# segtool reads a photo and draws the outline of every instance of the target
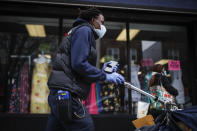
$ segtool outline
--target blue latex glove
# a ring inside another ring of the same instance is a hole
[[[105,63],[104,64],[102,68],[103,73],[104,71],[104,70],[107,66],[107,65],[111,63],[111,61]],[[119,64],[118,63],[115,67],[114,65],[113,72],[116,72],[118,69]]]
[[[123,76],[115,72],[114,72],[110,74],[106,73],[106,81],[109,82],[113,82],[115,85],[124,84],[125,80]]]

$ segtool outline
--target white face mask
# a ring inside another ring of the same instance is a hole
[[[164,76],[167,76],[167,72],[165,71],[163,72]]]
[[[99,37],[100,38],[101,38],[105,35],[106,31],[106,27],[103,25],[102,24],[100,29],[94,29],[97,34]]]

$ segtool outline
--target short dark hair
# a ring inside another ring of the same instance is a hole
[[[90,8],[86,10],[81,10],[79,16],[79,18],[81,18],[89,22],[93,19],[91,18],[97,18],[100,14],[103,15],[101,11],[96,8]]]
[[[163,70],[164,66],[160,64],[157,64],[153,66],[153,71],[156,72],[160,73],[164,71]]]

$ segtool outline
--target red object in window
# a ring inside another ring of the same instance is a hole
[[[66,31],[64,35],[66,38],[68,34]]]
[[[98,110],[96,96],[96,83],[93,83],[92,82],[90,91],[89,95],[85,101],[86,102],[82,102],[86,105],[88,111],[89,111],[90,114],[94,114],[97,115],[98,114]]]
[[[35,96],[39,96],[39,93],[35,93]]]

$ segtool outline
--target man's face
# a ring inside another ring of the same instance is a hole
[[[96,29],[100,29],[100,25],[104,25],[104,17],[101,13],[97,18],[93,18],[92,20],[92,24]]]

